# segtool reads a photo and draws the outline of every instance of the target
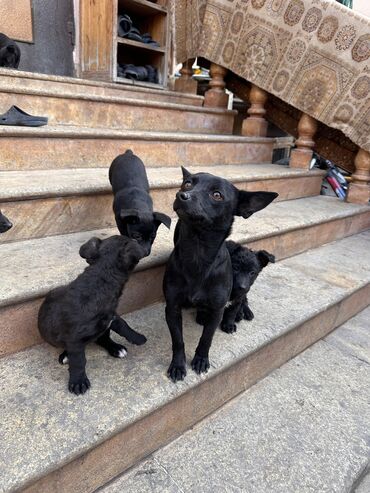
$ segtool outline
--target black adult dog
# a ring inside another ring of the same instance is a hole
[[[103,240],[94,237],[81,247],[82,252],[95,260],[69,285],[55,289],[49,293],[40,308],[38,319],[38,325],[41,336],[50,344],[63,347],[66,351],[60,356],[60,360],[68,356],[69,364],[69,391],[78,395],[85,393],[90,386],[90,382],[85,371],[86,362],[85,353],[85,348],[88,343],[95,341],[109,351],[113,356],[120,357],[125,356],[124,347],[112,341],[109,336],[110,328],[114,329],[114,325],[118,301],[130,273],[143,256],[143,250],[136,242],[125,237],[117,235]]]
[[[4,233],[10,229],[13,225],[12,224],[5,215],[2,214],[1,209],[0,212],[0,233]]]
[[[21,52],[16,42],[9,38],[4,34],[0,32],[0,67],[14,68],[18,68],[20,61]]]
[[[230,303],[225,309],[221,324],[221,328],[224,332],[231,333],[235,332],[237,328],[236,323],[244,319],[249,321],[253,319],[254,315],[248,304],[247,294],[261,271],[270,262],[275,263],[275,256],[264,250],[254,251],[235,242],[231,241],[227,241],[226,246],[230,255],[233,275],[233,283],[230,298]]]
[[[125,153],[115,158],[110,167],[109,172],[109,179],[113,190],[114,196],[113,209],[117,226],[122,235],[135,239],[143,248],[146,256],[150,254],[152,244],[153,244],[158,228],[161,223],[170,229],[171,221],[170,217],[165,214],[158,212],[153,212],[153,203],[149,193],[149,185],[144,164],[138,156],[134,155],[131,150],[127,150]]]
[[[240,191],[228,180],[206,173],[191,174],[183,167],[183,184],[176,197],[173,207],[179,217],[175,233],[175,247],[167,264],[163,285],[166,302],[166,318],[172,339],[173,358],[168,370],[169,377],[174,381],[183,380],[186,374],[186,361],[182,330],[182,308],[194,306],[198,309],[197,318],[202,320],[204,328],[192,362],[192,368],[197,373],[207,372],[209,368],[209,351],[214,333],[221,322],[225,306],[230,298],[233,278],[230,256],[224,241],[230,233],[234,216],[248,217],[267,206],[279,194],[271,192],[254,192]]]

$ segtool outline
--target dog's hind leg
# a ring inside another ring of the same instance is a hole
[[[85,349],[84,345],[79,347],[72,347],[74,348],[67,347],[68,358],[69,364],[69,371],[70,375],[69,380],[69,391],[77,395],[84,394],[90,387],[90,382],[85,372],[86,364]]]
[[[107,329],[96,341],[96,343],[102,347],[107,350],[110,355],[116,358],[124,358],[127,354],[127,350],[124,346],[113,341],[110,337],[110,329]]]
[[[191,365],[193,370],[198,374],[207,372],[210,366],[209,361],[209,351],[212,341],[214,334],[221,321],[223,314],[224,308],[217,310],[216,309],[211,312],[207,312],[205,323],[202,335],[200,339],[193,359]]]
[[[147,340],[145,336],[137,332],[130,327],[125,320],[117,315],[113,321],[110,326],[110,329],[125,338],[131,343],[137,345],[144,345]]]

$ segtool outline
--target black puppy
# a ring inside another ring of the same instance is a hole
[[[20,61],[21,52],[16,42],[9,38],[4,34],[0,32],[0,67],[18,68]]]
[[[161,223],[170,229],[171,221],[170,217],[165,214],[158,212],[153,212],[153,203],[149,193],[149,185],[144,164],[138,156],[134,155],[131,150],[127,150],[125,153],[115,158],[110,167],[109,172],[109,179],[113,189],[114,197],[113,208],[118,229],[122,235],[135,239],[143,248],[146,256],[150,254],[152,244],[153,244],[158,228]]]
[[[264,250],[253,251],[233,241],[227,241],[226,246],[230,255],[233,275],[233,284],[230,299],[230,303],[225,309],[221,325],[221,329],[225,332],[232,333],[236,331],[236,323],[243,319],[251,320],[255,317],[248,304],[247,294],[257,277],[264,267],[270,262],[275,263],[275,256]]]
[[[61,355],[60,360],[68,356],[69,366],[69,390],[76,394],[83,394],[91,386],[85,371],[86,362],[85,353],[85,348],[88,343],[95,341],[117,357],[125,356],[124,347],[112,341],[109,336],[109,329],[113,328],[118,301],[130,273],[143,256],[142,248],[133,240],[117,235],[103,240],[92,238],[80,248],[84,251],[89,250],[89,258],[95,257],[95,262],[87,267],[73,282],[66,286],[55,289],[48,294],[40,308],[38,319],[38,325],[41,336],[50,344],[63,347],[66,351]]]
[[[240,191],[228,180],[206,173],[192,174],[183,167],[183,183],[174,203],[174,209],[179,217],[175,233],[175,247],[167,264],[163,285],[166,302],[166,318],[172,339],[173,357],[167,374],[174,381],[183,380],[186,374],[186,363],[182,329],[182,308],[194,306],[198,309],[198,319],[202,320],[203,331],[192,362],[192,368],[199,374],[209,370],[209,351],[214,333],[221,322],[225,306],[230,298],[233,278],[230,256],[224,241],[230,233],[235,214],[246,218],[265,207],[277,197],[278,193],[268,192],[254,192]]]
[[[5,215],[2,214],[1,209],[0,212],[0,233],[3,233],[7,231],[13,226],[12,224]]]

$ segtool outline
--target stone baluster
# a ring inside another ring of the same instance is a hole
[[[197,81],[192,78],[193,72],[192,67],[195,60],[194,58],[188,60],[184,62],[182,67],[180,70],[181,77],[177,78],[175,81],[175,91],[184,93],[197,94]]]
[[[309,115],[302,113],[301,117],[298,124],[298,138],[296,141],[296,148],[292,150],[290,160],[290,167],[297,168],[309,169],[309,168],[313,153],[313,148],[315,144],[313,138],[317,130],[317,121]]]
[[[368,204],[370,199],[370,152],[360,149],[357,154],[355,160],[355,171],[352,176],[352,181],[349,186],[347,197],[347,202]]]
[[[226,84],[224,80],[227,73],[227,69],[217,64],[211,63],[210,72],[211,80],[209,84],[210,89],[207,90],[204,97],[204,106],[213,107],[222,107],[226,108],[228,105],[228,101],[229,97],[225,90]]]
[[[248,111],[248,117],[243,121],[242,128],[242,135],[246,136],[257,137],[265,137],[267,134],[267,129],[268,123],[264,117],[266,111],[264,107],[267,100],[268,96],[267,92],[260,88],[252,84],[249,96],[249,100],[251,105]]]

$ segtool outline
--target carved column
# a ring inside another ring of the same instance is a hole
[[[224,80],[228,70],[223,67],[213,63],[211,63],[210,70],[211,80],[209,84],[210,88],[205,94],[204,106],[213,107],[227,107],[229,98],[225,91],[226,84]]]
[[[362,149],[360,149],[357,154],[355,160],[355,172],[352,176],[353,181],[349,184],[349,190],[347,196],[347,202],[368,204],[370,199],[370,153]]]
[[[307,114],[303,113],[298,124],[298,133],[299,137],[296,141],[296,148],[292,151],[290,159],[290,167],[296,168],[300,168],[309,169],[309,168],[313,153],[313,148],[315,143],[313,137],[317,130],[317,121],[313,118]]]
[[[249,96],[249,100],[251,105],[248,111],[249,116],[243,121],[242,130],[242,135],[254,137],[265,137],[267,134],[267,129],[268,123],[264,117],[266,111],[264,107],[267,100],[268,96],[267,92],[260,88],[252,84]]]
[[[192,78],[193,71],[192,66],[195,60],[194,58],[188,60],[184,62],[182,67],[180,70],[181,77],[177,78],[175,81],[175,91],[186,93],[197,94],[197,81]]]

